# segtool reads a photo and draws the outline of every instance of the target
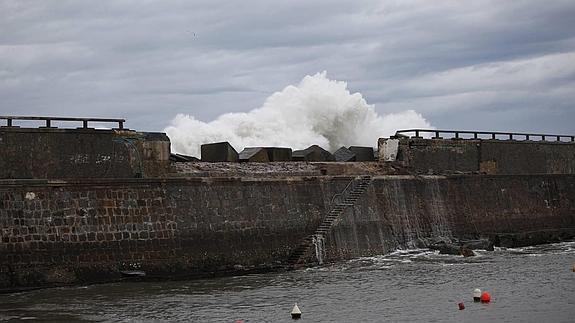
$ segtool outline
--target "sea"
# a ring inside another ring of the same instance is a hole
[[[0,321],[17,322],[214,322],[244,323],[253,322],[575,322],[575,241],[521,248],[498,248],[494,251],[477,251],[477,256],[465,258],[451,255],[441,255],[429,249],[398,250],[392,253],[286,272],[183,281],[145,282],[129,282],[47,289],[0,295]],[[491,294],[490,303],[477,303],[473,301],[473,291],[476,287]],[[301,320],[293,321],[290,314],[296,302],[302,313]],[[458,303],[463,303],[464,309],[460,311]]]

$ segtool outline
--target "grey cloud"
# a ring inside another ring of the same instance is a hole
[[[350,88],[361,93],[381,114],[410,108],[420,112],[436,126],[446,128],[510,129],[573,132],[575,82],[573,55],[575,51],[575,5],[572,1],[554,1],[543,4],[539,1],[502,2],[498,1],[461,2],[443,1],[291,1],[283,2],[247,1],[44,1],[40,2],[0,1],[0,114],[30,114],[128,117],[131,128],[160,130],[178,113],[189,113],[202,120],[210,120],[223,113],[245,111],[259,107],[270,94],[298,81],[305,75],[327,70],[329,77],[348,82]]]

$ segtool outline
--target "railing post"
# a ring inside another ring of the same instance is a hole
[[[544,135],[541,136],[542,141],[546,141],[546,136]]]
[[[83,127],[84,129],[88,128],[88,120],[83,120]]]
[[[509,133],[509,140],[513,140],[513,134],[511,133]]]
[[[459,132],[455,132],[455,139],[459,139]]]
[[[491,133],[492,139],[493,140],[497,139],[496,138],[496,134],[495,133]]]
[[[530,135],[528,134],[525,135],[525,140],[528,141],[530,140]]]
[[[119,129],[123,129],[123,121],[118,121],[118,125]]]
[[[571,136],[571,141],[574,142],[575,140],[575,136]]]
[[[561,137],[560,136],[556,136],[556,140],[559,141],[561,141]]]
[[[7,125],[8,127],[12,127],[12,119],[7,119]]]
[[[476,132],[472,133],[474,134],[474,139],[478,139],[478,133]]]

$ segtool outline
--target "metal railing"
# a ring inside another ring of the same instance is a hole
[[[469,131],[449,130],[427,129],[408,129],[396,131],[395,137],[406,134],[415,134],[410,138],[424,138],[419,134],[432,134],[432,139],[445,139],[440,135],[447,135],[452,139],[480,139],[503,140],[517,140],[521,139],[526,140],[534,140],[538,139],[541,141],[549,141],[548,138],[555,138],[555,141],[564,142],[565,140],[573,142],[575,141],[575,135],[563,135],[549,134],[527,133],[504,132],[482,131]],[[470,135],[465,137],[461,135]]]
[[[0,120],[6,120],[6,125],[2,127],[16,127],[13,122],[14,120],[37,121],[45,121],[45,128],[57,128],[57,127],[52,126],[52,121],[79,122],[82,122],[82,128],[89,129],[89,122],[110,123],[117,123],[118,125],[117,129],[124,129],[124,125],[125,119],[96,118],[83,118],[61,117],[52,117],[30,116],[0,116]]]
[[[346,194],[348,190],[352,190],[355,186],[354,183],[356,180],[356,178],[354,178],[350,180],[350,181],[346,186],[340,193],[336,193],[332,198],[330,203],[331,206],[335,205],[335,202],[336,198],[341,198]]]

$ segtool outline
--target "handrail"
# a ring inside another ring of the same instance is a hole
[[[551,138],[555,137],[557,141],[562,141],[563,138],[570,139],[571,143],[575,141],[575,135],[565,135],[549,134],[529,133],[504,132],[488,131],[476,131],[454,130],[425,129],[424,129],[406,129],[404,130],[397,130],[395,136],[406,133],[413,133],[416,135],[411,138],[423,138],[419,135],[422,133],[431,133],[435,135],[431,139],[444,139],[439,134],[447,134],[454,135],[453,139],[465,139],[460,137],[461,134],[472,134],[474,137],[469,139],[485,139],[478,136],[485,135],[491,136],[491,140],[498,140],[497,136],[507,136],[509,140],[514,140],[514,137],[524,137],[524,140],[532,140],[531,137],[540,137],[540,141],[547,141],[546,138]]]
[[[55,117],[33,116],[0,116],[0,120],[7,120],[6,127],[13,127],[13,120],[21,120],[34,121],[38,120],[41,121],[45,121],[45,128],[58,128],[52,126],[51,123],[53,121],[82,121],[82,128],[88,128],[88,122],[118,123],[118,129],[124,129],[125,119],[105,118],[85,118],[63,117]]]
[[[356,179],[357,178],[354,178],[350,180],[350,181],[346,186],[340,193],[336,193],[332,198],[330,205],[333,205],[336,197],[340,197],[343,196],[350,186]]]

